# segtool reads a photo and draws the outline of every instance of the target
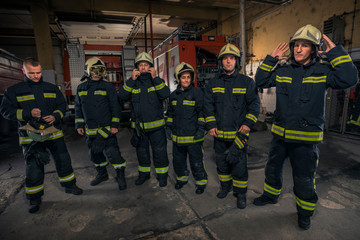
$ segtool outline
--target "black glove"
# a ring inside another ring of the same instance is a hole
[[[103,151],[105,148],[105,138],[98,133],[96,137],[92,143],[91,146],[91,151],[96,154],[99,153],[103,152]]]
[[[239,132],[237,132],[236,135],[236,137],[232,145],[229,149],[229,154],[235,155],[239,155],[243,150],[247,148],[247,144],[248,136],[246,134]]]
[[[170,128],[168,127],[166,127],[165,130],[166,136],[168,140],[172,140],[172,132]]]
[[[205,129],[203,127],[199,127],[201,128],[198,128],[197,132],[195,133],[194,140],[196,140],[200,139],[204,137]]]

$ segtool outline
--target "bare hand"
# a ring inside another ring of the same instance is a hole
[[[326,50],[324,51],[318,51],[319,54],[325,54],[327,53],[336,46],[324,33],[323,36],[323,40],[326,46]]]
[[[284,43],[279,43],[279,45],[275,48],[271,54],[272,57],[277,58],[278,58],[279,60],[284,59],[288,58],[282,55],[287,51],[288,51],[289,47],[287,42],[282,42]]]
[[[35,118],[40,118],[41,116],[41,110],[37,108],[35,108],[31,110],[31,116]]]
[[[139,77],[141,73],[140,72],[138,69],[133,69],[132,75],[132,79],[135,80]]]
[[[209,134],[212,136],[216,137],[218,135],[218,131],[217,128],[213,128],[209,130]]]
[[[116,134],[118,132],[118,128],[110,128],[110,133],[112,134]]]
[[[84,129],[82,128],[78,128],[77,131],[79,135],[84,135]]]
[[[53,115],[50,115],[43,117],[43,121],[44,119],[48,124],[52,124],[56,119]]]
[[[148,71],[151,75],[153,79],[156,77],[156,69],[155,71],[154,67],[150,67]]]
[[[250,132],[250,128],[246,125],[242,125],[239,130],[239,132],[244,133],[246,134]]]

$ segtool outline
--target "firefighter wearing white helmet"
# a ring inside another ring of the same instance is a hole
[[[203,147],[205,124],[203,113],[203,93],[201,89],[193,87],[194,77],[194,69],[190,64],[183,62],[175,68],[175,76],[178,86],[176,90],[171,93],[169,100],[169,104],[167,113],[166,132],[168,139],[173,141],[173,162],[174,170],[177,176],[177,180],[175,185],[175,189],[181,189],[184,185],[188,183],[189,173],[187,166],[187,155],[189,155],[189,161],[191,170],[196,182],[196,194],[202,194],[204,191],[208,181],[203,160]]]
[[[279,65],[275,68],[279,60],[287,58],[284,54],[289,48],[286,42],[280,43],[258,68],[255,78],[256,83],[259,88],[265,88],[276,87],[276,107],[274,121],[272,127],[273,139],[270,146],[269,155],[266,167],[264,190],[263,194],[254,200],[254,204],[258,206],[277,203],[282,187],[282,176],[284,161],[289,157],[293,170],[294,190],[298,215],[298,224],[300,228],[306,229],[310,228],[310,218],[313,214],[318,199],[315,188],[315,174],[318,163],[318,143],[322,142],[323,136],[325,99],[327,88],[344,89],[354,86],[358,82],[357,70],[348,54],[341,45],[337,46],[325,35],[316,28],[310,24],[298,29],[290,41],[291,63],[286,65]],[[327,50],[320,53],[324,53],[331,64],[323,64],[316,60],[316,53],[323,39]]]
[[[151,160],[150,158],[149,145],[151,145],[153,155],[153,162],[159,183],[159,187],[165,187],[167,184],[169,162],[167,155],[167,142],[164,127],[165,125],[163,101],[170,96],[170,90],[165,84],[164,80],[156,76],[156,72],[153,66],[153,59],[147,52],[141,52],[136,58],[134,63],[135,67],[133,70],[131,78],[127,80],[119,91],[119,96],[121,100],[126,101],[130,100],[132,104],[131,119],[131,125],[134,131],[131,143],[136,149],[139,164],[138,167],[139,174],[138,178],[135,182],[136,185],[141,185],[150,178]]]
[[[127,188],[125,174],[126,161],[121,155],[116,136],[120,122],[121,106],[118,100],[117,93],[113,84],[105,81],[106,73],[106,67],[103,61],[95,56],[86,61],[85,66],[85,73],[83,80],[88,80],[78,86],[75,102],[75,127],[80,135],[85,135],[89,151],[90,160],[92,161],[97,172],[96,176],[90,183],[91,187],[109,179],[107,167],[109,161],[116,171],[119,190],[124,190]]]
[[[237,198],[237,207],[241,209],[246,208],[246,195],[248,183],[247,156],[247,140],[250,130],[256,122],[259,114],[260,104],[256,86],[252,79],[239,73],[241,53],[237,47],[231,44],[226,44],[220,51],[218,56],[220,73],[214,78],[210,80],[206,87],[205,94],[204,106],[206,125],[210,135],[214,137],[214,145],[217,167],[217,171],[220,183],[220,190],[217,195],[218,198],[225,198],[232,188]]]

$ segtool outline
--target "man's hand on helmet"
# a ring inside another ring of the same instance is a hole
[[[289,49],[288,44],[287,42],[282,42],[284,43],[279,43],[277,47],[275,48],[271,54],[271,56],[278,59],[279,60],[288,58],[282,55]]]
[[[318,51],[319,54],[325,54],[329,52],[332,48],[336,47],[335,43],[333,43],[324,33],[323,35],[323,40],[326,46],[326,50],[324,51]]]

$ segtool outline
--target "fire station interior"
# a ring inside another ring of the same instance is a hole
[[[84,64],[88,58],[97,57],[104,61],[107,69],[107,81],[113,84],[117,92],[131,76],[136,55],[144,51],[152,55],[157,75],[162,78],[173,92],[177,87],[174,75],[176,65],[182,62],[188,62],[194,67],[196,74],[195,86],[204,89],[209,80],[219,72],[217,54],[226,43],[234,43],[241,51],[241,73],[254,79],[258,66],[279,42],[287,42],[298,28],[309,23],[317,27],[337,44],[341,44],[349,53],[356,67],[360,70],[360,5],[358,1],[324,0],[315,1],[307,0],[142,0],[135,1],[120,0],[14,0],[0,3],[0,102],[6,89],[16,83],[23,81],[22,62],[26,57],[36,57],[41,63],[44,80],[57,85],[66,99],[68,107],[63,124],[72,161],[83,159],[74,165],[75,172],[86,172],[79,178],[79,185],[84,186],[93,174],[84,139],[78,136],[74,128],[74,102],[77,88],[84,73]],[[52,199],[46,207],[56,209],[42,217],[26,217],[20,223],[23,231],[15,231],[16,219],[22,216],[19,209],[25,208],[23,196],[25,171],[21,149],[18,145],[17,124],[0,117],[0,178],[4,184],[0,189],[0,226],[8,225],[9,230],[0,234],[0,239],[10,239],[14,237],[47,238],[31,228],[38,228],[46,232],[46,225],[55,235],[47,239],[59,239],[64,231],[65,239],[90,239],[94,236],[105,239],[237,239],[243,232],[246,239],[313,239],[360,239],[360,234],[356,226],[360,219],[359,159],[360,123],[360,83],[350,89],[342,90],[327,90],[325,111],[325,142],[322,153],[328,160],[322,167],[319,173],[320,182],[323,186],[322,207],[331,211],[322,210],[323,217],[318,216],[319,229],[313,230],[313,234],[300,232],[285,225],[295,217],[283,212],[274,219],[281,219],[278,224],[270,220],[274,210],[266,209],[261,220],[252,206],[247,208],[255,213],[235,215],[231,200],[224,203],[213,200],[217,188],[216,169],[213,157],[212,139],[207,135],[204,150],[209,158],[209,175],[213,172],[213,186],[209,186],[205,197],[199,199],[187,192],[184,197],[169,186],[165,202],[159,201],[158,205],[152,207],[149,189],[143,194],[133,185],[126,195],[108,195],[107,200],[115,202],[119,196],[126,203],[123,207],[115,204],[102,209],[100,222],[106,217],[109,230],[103,230],[95,224],[93,213],[78,213],[74,206],[70,208],[79,214],[75,217],[66,208],[67,204],[74,204],[79,210],[84,208],[72,198],[57,197],[59,187],[55,184],[46,194],[65,202],[61,207]],[[252,198],[261,193],[264,168],[271,136],[270,131],[276,103],[275,88],[259,89],[261,109],[259,118],[249,150],[249,165],[259,184],[252,188]],[[120,149],[129,162],[127,180],[134,182],[137,164],[135,151],[129,144],[131,134],[129,118],[131,102],[122,102],[121,130],[118,135]],[[176,211],[163,215],[166,219],[152,224],[151,214],[155,219],[164,209],[161,204],[177,204]],[[82,205],[95,208],[110,190],[110,186],[101,190],[102,199],[96,199],[96,190],[88,190],[95,201]],[[237,228],[236,221],[255,218],[249,229]],[[134,213],[137,201],[149,207],[145,216]],[[290,170],[284,178],[289,182],[284,199],[288,200],[292,190]],[[46,170],[49,180],[55,173],[53,165]],[[346,228],[337,227],[337,218],[348,224]],[[164,196],[160,189],[152,188],[160,196]],[[292,209],[292,201],[282,209]],[[265,227],[268,231],[263,231],[256,221]],[[53,224],[60,224],[59,230],[54,229]],[[346,185],[350,190],[338,190]],[[112,235],[111,229],[119,227]],[[168,141],[168,150],[172,147]],[[170,163],[172,157],[168,152]]]

